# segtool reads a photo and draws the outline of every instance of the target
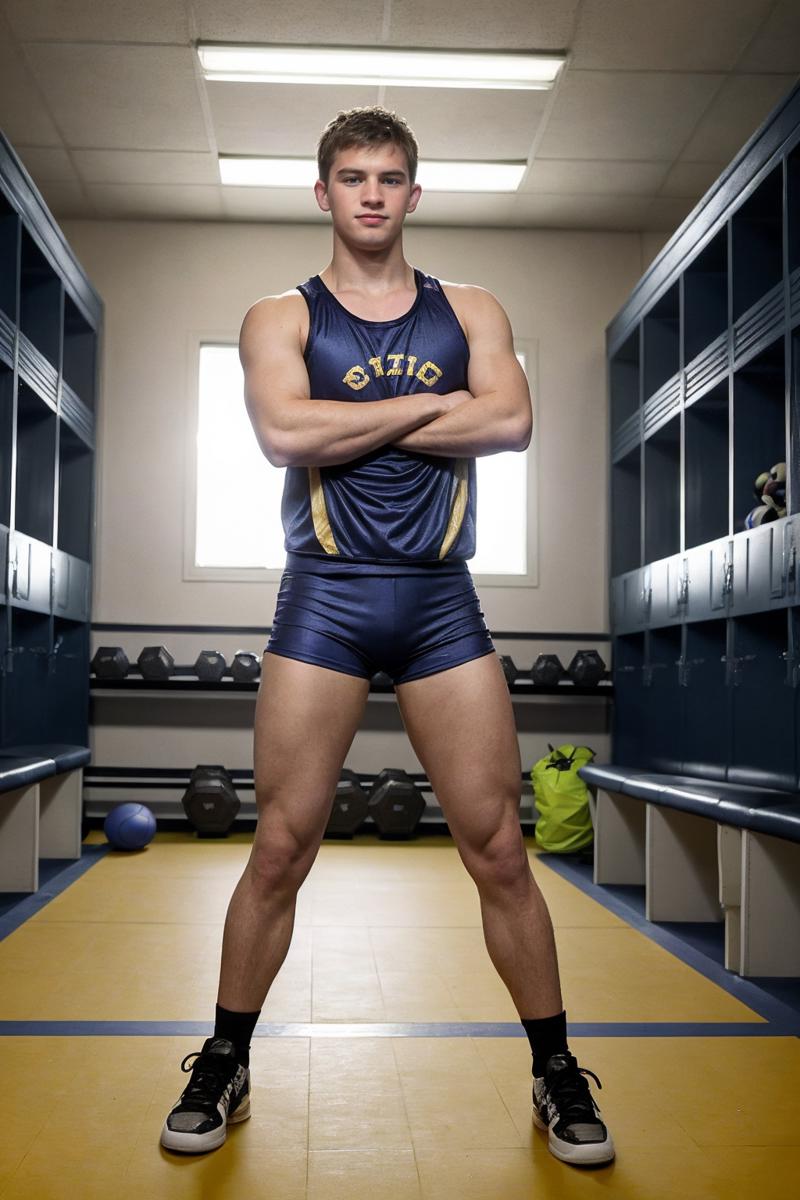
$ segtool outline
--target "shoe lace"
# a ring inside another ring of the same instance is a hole
[[[191,1101],[216,1105],[219,1095],[229,1081],[231,1074],[230,1064],[219,1055],[201,1052],[192,1052],[184,1058],[181,1064],[181,1070],[185,1073],[191,1072],[191,1078],[181,1097],[181,1104]]]
[[[592,1096],[585,1076],[590,1076],[602,1091],[602,1085],[598,1077],[590,1070],[580,1067],[576,1065],[571,1069],[567,1069],[560,1073],[550,1086],[550,1092],[557,1101],[560,1117],[569,1121],[594,1121],[598,1119],[599,1109]]]

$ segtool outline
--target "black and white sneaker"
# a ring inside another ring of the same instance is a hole
[[[238,1064],[234,1045],[226,1039],[213,1037],[206,1040],[201,1051],[188,1055],[181,1064],[182,1071],[191,1073],[191,1080],[166,1119],[160,1141],[165,1148],[186,1153],[202,1153],[218,1148],[226,1139],[227,1125],[247,1119],[250,1115],[250,1086],[249,1069]]]
[[[553,1055],[546,1063],[544,1078],[533,1077],[533,1122],[539,1128],[548,1131],[548,1146],[551,1153],[560,1160],[571,1164],[584,1165],[610,1162],[615,1154],[612,1137],[600,1117],[600,1111],[591,1095],[586,1076],[590,1075],[601,1089],[602,1083],[592,1072],[579,1067],[576,1059],[571,1053]]]

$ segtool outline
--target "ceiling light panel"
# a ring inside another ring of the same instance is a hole
[[[419,163],[417,179],[424,191],[469,192],[516,192],[526,168],[526,162],[511,163],[427,160]],[[250,156],[232,156],[220,155],[219,161],[221,183],[228,185],[291,188],[311,188],[319,177],[315,159],[283,158],[265,158]]]
[[[544,89],[551,87],[564,61],[563,55],[526,53],[489,53],[464,51],[404,50],[375,47],[351,48],[279,46],[241,46],[199,43],[197,51],[206,79],[217,81],[272,82],[310,84],[341,84],[365,86],[416,86],[449,88]]]

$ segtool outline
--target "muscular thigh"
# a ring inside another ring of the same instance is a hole
[[[491,653],[449,670],[396,687],[398,701],[409,737],[429,779],[462,855],[480,852],[501,829],[518,830],[521,768],[520,756],[510,696],[497,656]]]
[[[361,719],[369,687],[367,680],[274,654],[265,654],[255,716],[254,739],[255,783],[258,812],[257,842],[266,837],[281,837],[306,847],[318,843],[324,834],[339,773]]]

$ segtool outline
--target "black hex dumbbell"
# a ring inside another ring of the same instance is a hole
[[[595,687],[606,674],[606,666],[598,652],[593,649],[577,651],[566,670],[575,684],[580,686]]]
[[[200,837],[217,837],[226,836],[240,808],[240,802],[229,774],[224,767],[216,765],[198,765],[191,773],[189,785],[182,800],[184,810],[190,822]]]
[[[535,685],[544,686],[552,686],[557,685],[564,674],[564,668],[558,656],[554,654],[539,654],[532,667],[532,678]]]
[[[142,677],[149,680],[161,681],[170,678],[174,671],[174,658],[164,645],[144,647],[138,658],[137,663]]]
[[[419,824],[426,806],[425,798],[404,770],[388,768],[380,772],[369,794],[368,813],[378,828],[380,837],[400,839],[411,837]]]
[[[96,651],[91,663],[91,670],[98,679],[111,679],[116,680],[125,678],[130,668],[129,660],[123,649],[117,646],[100,646]]]
[[[352,838],[367,816],[368,810],[368,797],[360,782],[358,775],[349,769],[343,769],[336,789],[331,813],[326,828],[326,835]]]

